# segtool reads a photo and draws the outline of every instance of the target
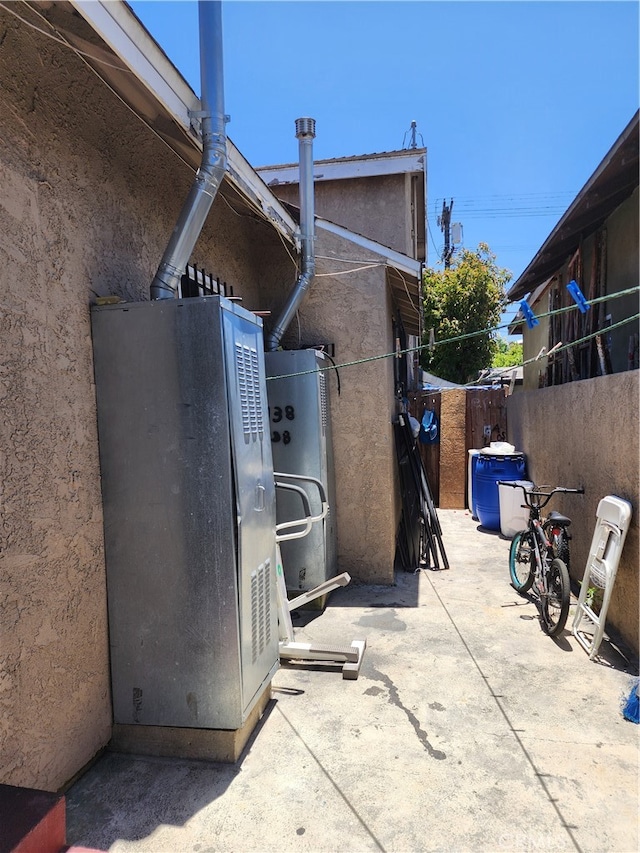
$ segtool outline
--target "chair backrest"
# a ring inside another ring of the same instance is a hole
[[[616,496],[609,495],[603,498],[599,503],[596,515],[596,524],[573,623],[572,633],[588,653],[591,660],[597,654],[604,632],[606,617],[612,590],[631,518],[632,508],[629,502]],[[595,585],[604,591],[600,611],[596,614],[588,599],[588,589]],[[584,619],[585,625],[581,627]]]
[[[603,589],[615,578],[631,517],[631,503],[615,496],[605,496],[599,503],[596,515],[596,525],[587,564],[589,568],[590,578],[593,583]]]

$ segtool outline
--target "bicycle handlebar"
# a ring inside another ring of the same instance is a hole
[[[555,487],[549,491],[543,491],[544,486],[540,487],[535,486],[531,489],[527,489],[526,486],[516,481],[497,481],[498,485],[508,486],[514,488],[520,488],[523,492],[527,506],[531,507],[533,505],[528,498],[539,498],[536,503],[539,508],[543,508],[550,500],[553,495],[560,493],[571,494],[585,494],[584,487],[575,488],[559,487]],[[547,498],[543,502],[541,498]]]

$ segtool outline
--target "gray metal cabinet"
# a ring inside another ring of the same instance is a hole
[[[230,729],[240,728],[278,666],[277,607],[275,597],[275,493],[268,424],[261,320],[222,296],[94,307],[92,322],[103,500],[114,722],[123,724]]]
[[[266,369],[268,378],[267,386],[274,467],[276,471],[315,477],[323,483],[329,502],[329,512],[323,523],[317,523],[305,538],[282,542],[281,547],[287,589],[293,593],[312,589],[337,573],[334,475],[328,388],[329,374],[323,369],[331,366],[326,356],[315,350],[299,350],[266,352],[265,357]],[[279,492],[277,500],[277,519],[279,523],[302,516],[301,506],[294,496]],[[316,489],[305,487],[311,500],[311,509],[315,515],[322,509]]]

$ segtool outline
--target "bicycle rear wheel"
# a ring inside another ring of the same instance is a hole
[[[511,583],[518,592],[525,593],[531,588],[534,578],[534,551],[532,535],[529,530],[517,532],[510,544],[509,564]]]
[[[568,615],[570,599],[570,585],[568,572],[566,566],[562,560],[554,558],[547,570],[547,579],[548,593],[541,595],[541,624],[544,631],[550,636],[557,636],[564,628]]]
[[[552,546],[554,557],[558,558],[564,562],[568,571],[570,567],[569,535],[565,527],[558,525],[554,525],[553,520],[549,519],[543,526],[546,535]]]

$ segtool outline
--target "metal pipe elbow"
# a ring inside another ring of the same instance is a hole
[[[266,351],[275,351],[279,348],[282,337],[288,327],[311,285],[315,274],[315,259],[312,258],[307,267],[299,277],[279,318],[276,325],[266,338]]]

